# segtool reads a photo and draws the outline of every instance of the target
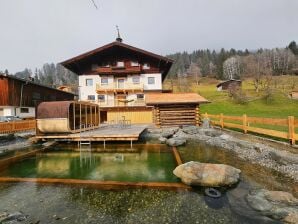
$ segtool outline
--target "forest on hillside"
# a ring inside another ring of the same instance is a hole
[[[292,41],[286,48],[262,49],[258,49],[254,51],[244,50],[245,51],[232,49],[228,50],[223,48],[218,52],[214,50],[212,51],[208,49],[204,50],[196,50],[191,53],[186,52],[171,54],[166,56],[176,61],[169,72],[169,77],[176,77],[185,75],[192,76],[196,75],[205,77],[206,76],[210,76],[219,79],[232,79],[230,78],[238,79],[244,76],[249,76],[258,73],[263,73],[275,75],[280,75],[289,74],[295,72],[298,67],[298,48],[296,42]]]
[[[200,77],[212,77],[220,80],[233,79],[241,79],[245,77],[253,77],[256,88],[264,83],[264,80],[268,79],[272,76],[290,74],[298,74],[298,47],[295,41],[292,41],[286,48],[262,49],[258,49],[253,51],[245,50],[237,50],[233,49],[227,50],[223,48],[219,51],[205,49],[207,50],[196,50],[190,53],[186,52],[180,52],[168,55],[167,56],[175,61],[168,75],[168,79],[172,80],[177,79],[183,83],[183,79],[187,78],[193,80],[193,82],[199,82]],[[57,87],[63,85],[69,85],[75,87],[72,89],[77,89],[78,83],[78,79],[77,75],[66,69],[61,64],[46,63],[41,68],[37,68],[33,71],[30,69],[26,68],[22,71],[15,73],[14,75],[20,78],[33,80],[37,83],[53,87]],[[5,74],[9,74],[9,71],[5,70]]]

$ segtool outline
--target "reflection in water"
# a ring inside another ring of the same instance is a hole
[[[172,173],[172,171],[175,167],[175,161],[172,153],[168,151],[152,151],[144,149],[139,149],[138,151],[134,150],[133,152],[114,152],[110,153],[106,152],[91,152],[91,150],[75,152],[73,151],[50,151],[46,153],[41,153],[37,156],[12,165],[6,170],[0,173],[1,176],[26,177],[51,178],[62,178],[79,179],[102,180],[129,181],[136,182],[140,181],[161,182],[177,182],[178,180]]]
[[[178,148],[183,161],[196,161],[208,163],[221,163],[230,165],[235,167],[241,170],[241,180],[242,184],[250,185],[251,187],[258,188],[264,188],[270,190],[278,190],[290,192],[298,197],[297,185],[290,179],[273,170],[242,160],[236,155],[232,152],[221,149],[215,147],[211,147],[203,143],[191,142],[186,146]]]

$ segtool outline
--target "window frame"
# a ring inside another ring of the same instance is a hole
[[[140,84],[140,76],[132,76],[132,83],[135,84]],[[133,80],[137,78],[138,79],[137,83],[135,80]]]
[[[85,86],[89,86],[87,87],[93,86],[93,78],[86,78],[85,81]],[[91,85],[90,86],[88,81],[91,81]]]
[[[145,96],[145,95],[141,93],[142,94],[136,94],[137,100],[144,100]],[[141,97],[138,96],[143,96]]]
[[[148,70],[146,69],[150,69],[150,64],[148,63],[144,63],[143,65],[143,69]]]
[[[147,81],[148,85],[155,85],[156,81],[155,83],[155,77],[150,76],[150,78],[149,76]],[[153,82],[151,81],[149,80],[153,80]]]
[[[29,108],[27,107],[20,107],[20,113],[30,113]]]
[[[105,98],[106,100],[106,95],[102,94],[98,94],[97,96],[97,100],[100,102],[105,102],[106,101]],[[100,96],[103,96],[103,99],[100,99]]]
[[[108,77],[101,77],[100,80],[101,85],[108,85],[109,84],[109,80]],[[103,80],[108,80],[105,82],[103,82]]]
[[[124,61],[117,61],[116,63],[116,67],[121,68],[125,67],[125,65]]]
[[[95,95],[88,95],[87,98],[87,100],[91,100],[94,101],[95,99]],[[93,99],[92,100],[92,98],[93,98]]]
[[[139,62],[135,61],[131,61],[130,65],[131,63],[131,67],[138,67],[140,65]]]

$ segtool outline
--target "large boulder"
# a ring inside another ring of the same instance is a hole
[[[173,138],[171,138],[166,140],[166,144],[170,146],[179,146],[184,145],[186,144],[186,140],[185,138],[175,137]]]
[[[239,181],[239,175],[241,172],[240,170],[228,165],[222,164],[215,164],[203,163],[191,161],[181,165],[175,168],[173,172],[177,177],[181,178],[182,182],[188,185],[216,187],[233,185]]]
[[[250,192],[246,197],[248,203],[250,207],[264,215],[277,220],[281,220],[286,223],[298,223],[298,199],[291,194],[287,192],[279,191],[270,191],[263,189],[259,189]]]

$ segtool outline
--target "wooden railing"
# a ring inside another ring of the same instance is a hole
[[[291,144],[295,144],[295,141],[298,140],[298,132],[294,130],[298,128],[298,119],[293,116],[289,116],[285,119],[271,118],[253,117],[249,117],[245,114],[241,116],[229,116],[221,114],[217,115],[214,115],[206,113],[202,115],[205,118],[209,118],[212,124],[219,126],[222,128],[234,128],[238,129],[243,130],[244,133],[251,132],[279,138],[291,140],[290,141]]]
[[[36,120],[23,120],[25,121],[20,121],[2,122],[0,124],[0,134],[9,133],[20,132],[22,131],[35,130],[36,126]]]

